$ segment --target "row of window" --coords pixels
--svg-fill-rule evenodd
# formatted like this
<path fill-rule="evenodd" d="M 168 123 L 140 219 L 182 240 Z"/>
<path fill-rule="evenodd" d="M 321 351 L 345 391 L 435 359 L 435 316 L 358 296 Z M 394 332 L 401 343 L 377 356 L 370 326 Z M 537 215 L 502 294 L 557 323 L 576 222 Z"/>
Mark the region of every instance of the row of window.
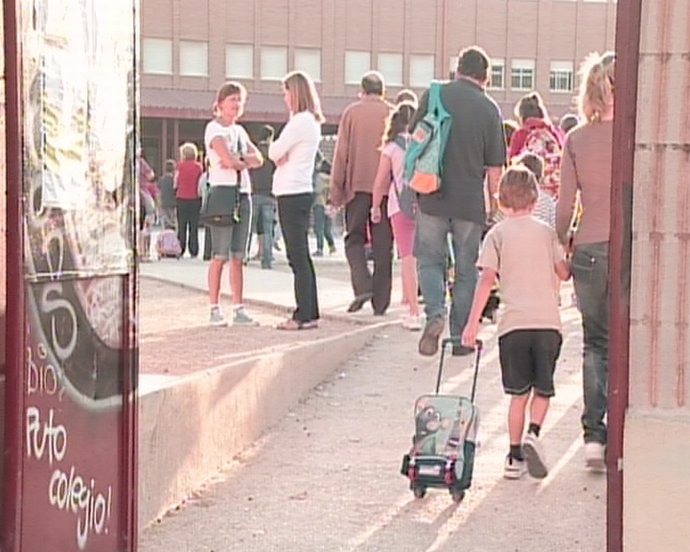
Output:
<path fill-rule="evenodd" d="M 530 59 L 511 59 L 510 89 L 526 91 L 535 89 L 535 61 Z M 573 91 L 574 77 L 572 61 L 551 61 L 549 75 L 549 91 L 556 93 L 569 93 Z M 492 59 L 491 88 L 496 89 L 506 89 L 505 74 L 505 60 Z"/>
<path fill-rule="evenodd" d="M 435 56 L 431 54 L 410 54 L 407 80 L 404 74 L 404 58 L 402 53 L 379 53 L 376 57 L 376 67 L 383 75 L 388 85 L 396 86 L 426 87 L 435 77 Z M 143 39 L 143 72 L 148 74 L 173 75 L 173 45 L 171 39 Z M 179 41 L 179 74 L 183 76 L 200 77 L 208 76 L 208 44 L 204 42 Z M 225 54 L 225 74 L 227 78 L 254 79 L 254 46 L 249 44 L 227 44 Z M 259 77 L 263 80 L 279 80 L 288 72 L 288 48 L 280 46 L 261 46 L 259 53 Z M 345 51 L 345 84 L 358 84 L 362 75 L 374 66 L 371 53 L 363 51 Z M 511 63 L 510 88 L 514 90 L 532 90 L 535 86 L 535 60 L 513 59 Z M 292 69 L 305 71 L 317 82 L 321 82 L 321 50 L 312 48 L 295 48 Z M 550 69 L 550 91 L 555 92 L 571 92 L 573 88 L 573 63 L 569 61 L 552 61 Z M 492 64 L 491 87 L 495 89 L 505 89 L 505 60 L 493 59 Z M 455 69 L 456 57 L 451 57 L 449 64 L 450 72 Z"/>

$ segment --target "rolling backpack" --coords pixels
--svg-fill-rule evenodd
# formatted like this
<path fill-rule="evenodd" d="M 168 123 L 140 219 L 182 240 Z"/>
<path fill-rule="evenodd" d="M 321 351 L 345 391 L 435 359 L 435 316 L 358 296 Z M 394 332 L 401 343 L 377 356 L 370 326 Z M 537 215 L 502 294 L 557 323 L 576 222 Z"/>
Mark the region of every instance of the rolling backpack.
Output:
<path fill-rule="evenodd" d="M 430 86 L 428 97 L 428 105 L 426 113 L 420 121 L 414 127 L 410 141 L 406 149 L 404 179 L 415 192 L 422 194 L 430 194 L 439 190 L 441 186 L 442 168 L 444 153 L 451 127 L 452 117 L 443 105 L 441 98 L 442 82 L 434 81 Z"/>
<path fill-rule="evenodd" d="M 160 258 L 180 258 L 182 251 L 176 232 L 171 229 L 167 229 L 160 232 L 157 237 L 156 246 L 157 251 Z"/>

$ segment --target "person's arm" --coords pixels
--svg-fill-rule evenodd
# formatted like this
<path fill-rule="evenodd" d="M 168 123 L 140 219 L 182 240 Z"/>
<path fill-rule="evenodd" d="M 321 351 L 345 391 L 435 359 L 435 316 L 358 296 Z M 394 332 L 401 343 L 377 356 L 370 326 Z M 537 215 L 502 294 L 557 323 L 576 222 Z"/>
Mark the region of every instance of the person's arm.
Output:
<path fill-rule="evenodd" d="M 568 234 L 576 208 L 576 194 L 578 186 L 576 168 L 572 157 L 570 144 L 567 138 L 566 143 L 561 160 L 560 171 L 560 178 L 561 176 L 559 197 L 556 207 L 556 231 L 559 239 L 562 244 L 567 244 L 568 240 Z"/>
<path fill-rule="evenodd" d="M 232 169 L 237 171 L 241 171 L 247 168 L 247 164 L 229 150 L 227 146 L 227 142 L 225 138 L 219 135 L 212 138 L 210 144 L 212 148 L 220 158 L 221 167 L 225 169 Z"/>
<path fill-rule="evenodd" d="M 372 205 L 370 213 L 370 218 L 373 223 L 379 223 L 381 220 L 381 204 L 384 196 L 390 191 L 392 172 L 392 166 L 391 159 L 388 155 L 381 153 L 372 192 Z"/>
<path fill-rule="evenodd" d="M 527 134 L 526 130 L 524 128 L 520 128 L 512 135 L 508 156 L 508 162 L 511 162 L 513 158 L 521 153 L 524 146 L 525 141 Z"/>
<path fill-rule="evenodd" d="M 177 191 L 178 187 L 179 171 L 177 169 L 174 174 L 173 181 L 173 189 Z"/>
<path fill-rule="evenodd" d="M 497 197 L 499 184 L 503 171 L 503 167 L 488 167 L 486 171 L 487 175 L 487 180 L 490 210 L 489 211 L 489 220 L 493 220 L 498 212 L 498 206 Z"/>
<path fill-rule="evenodd" d="M 287 123 L 282 130 L 278 138 L 269 145 L 268 154 L 269 158 L 279 166 L 283 164 L 287 160 L 290 150 L 303 139 L 305 129 L 301 124 L 301 118 L 294 115 Z"/>
<path fill-rule="evenodd" d="M 247 148 L 248 150 L 244 160 L 247 164 L 248 168 L 253 169 L 259 168 L 263 165 L 264 161 L 263 156 L 260 150 L 248 139 L 247 142 Z"/>
<path fill-rule="evenodd" d="M 346 110 L 341 119 L 338 129 L 333 162 L 331 169 L 330 190 L 330 199 L 333 206 L 340 207 L 343 205 L 345 193 L 346 175 L 348 160 L 348 150 L 350 141 L 351 121 L 350 110 Z"/>
<path fill-rule="evenodd" d="M 555 271 L 560 280 L 566 281 L 570 278 L 571 274 L 569 263 L 565 260 L 562 259 L 555 264 Z"/>
<path fill-rule="evenodd" d="M 491 290 L 495 283 L 498 273 L 493 269 L 485 266 L 482 270 L 475 292 L 467 323 L 462 332 L 461 341 L 464 346 L 474 348 L 480 324 L 482 312 L 490 295 Z"/>

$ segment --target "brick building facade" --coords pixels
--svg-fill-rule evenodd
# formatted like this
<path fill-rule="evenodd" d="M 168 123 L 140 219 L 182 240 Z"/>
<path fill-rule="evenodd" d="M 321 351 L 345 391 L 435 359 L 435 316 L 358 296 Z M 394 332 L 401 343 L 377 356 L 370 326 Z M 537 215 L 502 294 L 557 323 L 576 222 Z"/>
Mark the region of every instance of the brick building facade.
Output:
<path fill-rule="evenodd" d="M 479 43 L 492 59 L 492 94 L 509 117 L 517 99 L 530 90 L 540 90 L 552 115 L 559 116 L 570 110 L 576 85 L 578 64 L 589 51 L 613 49 L 616 6 L 614 0 L 242 0 L 141 0 L 141 97 L 144 152 L 158 171 L 164 158 L 176 156 L 177 145 L 188 139 L 200 143 L 216 89 L 226 79 L 240 80 L 250 92 L 244 121 L 249 127 L 258 122 L 282 123 L 286 117 L 279 80 L 288 70 L 304 69 L 316 79 L 327 121 L 325 132 L 334 132 L 341 110 L 356 97 L 360 75 L 370 68 L 380 70 L 386 78 L 390 96 L 405 87 L 421 92 L 432 78 L 448 78 L 460 48 Z"/>

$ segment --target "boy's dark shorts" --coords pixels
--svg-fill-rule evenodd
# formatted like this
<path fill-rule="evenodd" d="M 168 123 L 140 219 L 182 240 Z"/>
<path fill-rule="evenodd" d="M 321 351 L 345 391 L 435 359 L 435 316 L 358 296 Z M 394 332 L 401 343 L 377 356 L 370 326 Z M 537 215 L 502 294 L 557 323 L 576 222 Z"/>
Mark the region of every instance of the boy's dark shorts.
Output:
<path fill-rule="evenodd" d="M 512 331 L 499 337 L 499 354 L 503 386 L 506 393 L 512 395 L 523 395 L 527 393 L 533 388 L 538 395 L 545 397 L 551 397 L 555 394 L 553 380 L 553 375 L 562 344 L 562 337 L 559 331 L 551 329 L 521 329 Z"/>

